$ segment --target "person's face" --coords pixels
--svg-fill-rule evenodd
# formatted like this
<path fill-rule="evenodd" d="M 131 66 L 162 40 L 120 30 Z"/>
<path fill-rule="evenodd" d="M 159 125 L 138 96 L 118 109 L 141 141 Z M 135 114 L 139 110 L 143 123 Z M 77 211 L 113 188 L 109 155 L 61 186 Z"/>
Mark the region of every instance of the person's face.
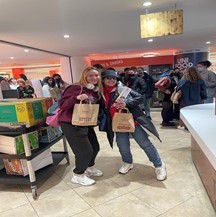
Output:
<path fill-rule="evenodd" d="M 54 78 L 56 81 L 60 81 L 61 80 L 60 76 L 54 76 Z"/>
<path fill-rule="evenodd" d="M 25 87 L 25 83 L 20 81 L 17 82 L 20 87 L 24 88 Z"/>
<path fill-rule="evenodd" d="M 52 84 L 52 79 L 49 79 L 48 82 L 51 86 Z"/>
<path fill-rule="evenodd" d="M 87 76 L 87 82 L 93 84 L 93 85 L 97 85 L 98 84 L 100 80 L 100 76 L 98 71 L 94 70 L 93 70 L 89 71 L 89 72 Z"/>
<path fill-rule="evenodd" d="M 206 67 L 201 64 L 197 64 L 197 68 L 198 72 L 200 72 L 205 71 Z"/>
<path fill-rule="evenodd" d="M 136 73 L 132 70 L 128 70 L 127 74 L 132 75 L 134 75 Z"/>
<path fill-rule="evenodd" d="M 117 79 L 113 77 L 106 77 L 108 78 L 104 78 L 103 81 L 106 86 L 115 86 L 117 82 Z"/>

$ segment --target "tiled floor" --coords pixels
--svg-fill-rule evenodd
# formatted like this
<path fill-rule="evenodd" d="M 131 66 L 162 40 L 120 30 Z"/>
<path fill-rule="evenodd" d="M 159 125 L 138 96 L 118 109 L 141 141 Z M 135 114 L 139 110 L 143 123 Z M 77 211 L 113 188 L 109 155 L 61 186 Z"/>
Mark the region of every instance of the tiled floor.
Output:
<path fill-rule="evenodd" d="M 190 150 L 190 134 L 181 130 L 173 129 L 161 129 L 159 124 L 161 120 L 159 112 L 153 112 L 153 119 L 160 133 L 163 143 L 153 140 L 167 166 L 168 174 L 168 179 L 163 182 L 156 181 L 153 168 L 146 156 L 132 139 L 132 150 L 134 158 L 134 168 L 128 175 L 121 175 L 117 172 L 121 162 L 120 156 L 116 147 L 112 150 L 108 145 L 105 135 L 101 133 L 98 134 L 101 145 L 101 150 L 97 160 L 97 167 L 103 170 L 104 176 L 97 179 L 97 184 L 90 187 L 80 187 L 70 182 L 71 170 L 74 164 L 74 159 L 71 153 L 71 166 L 65 167 L 65 160 L 50 178 L 40 186 L 38 191 L 40 195 L 38 201 L 33 201 L 29 187 L 2 185 L 0 187 L 0 217 L 69 217 L 151 217 L 157 216 L 164 217 L 212 217 L 216 216 L 211 204 L 191 159 Z M 55 149 L 61 148 L 59 143 Z"/>

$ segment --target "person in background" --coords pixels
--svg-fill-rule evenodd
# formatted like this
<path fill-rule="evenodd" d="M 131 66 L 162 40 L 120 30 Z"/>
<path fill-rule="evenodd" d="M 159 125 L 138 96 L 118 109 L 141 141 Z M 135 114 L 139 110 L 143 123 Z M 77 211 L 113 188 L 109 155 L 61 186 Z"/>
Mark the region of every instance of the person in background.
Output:
<path fill-rule="evenodd" d="M 154 145 L 151 142 L 148 137 L 148 135 L 144 129 L 145 128 L 152 132 L 149 128 L 154 129 L 154 135 L 159 136 L 154 126 L 150 120 L 144 116 L 142 111 L 139 106 L 143 101 L 141 95 L 131 89 L 129 95 L 125 98 L 118 98 L 124 86 L 121 82 L 117 82 L 118 74 L 114 71 L 108 70 L 102 73 L 103 95 L 101 99 L 101 111 L 102 113 L 100 123 L 103 123 L 103 126 L 99 125 L 99 130 L 107 132 L 107 137 L 112 148 L 113 144 L 114 133 L 112 130 L 112 119 L 115 113 L 120 109 L 128 108 L 132 114 L 134 118 L 135 122 L 135 133 L 119 132 L 115 133 L 116 135 L 116 141 L 122 158 L 123 164 L 119 170 L 119 173 L 124 174 L 128 173 L 133 167 L 133 161 L 131 152 L 130 147 L 130 143 L 129 136 L 132 135 L 132 136 L 138 144 L 142 150 L 146 153 L 150 161 L 154 164 L 156 176 L 159 181 L 165 180 L 167 176 L 165 164 L 162 162 L 158 152 Z"/>
<path fill-rule="evenodd" d="M 63 93 L 65 89 L 70 85 L 64 81 L 63 81 L 62 77 L 58 74 L 53 74 L 53 76 L 52 76 L 54 79 L 56 87 L 59 88 L 60 92 Z"/>
<path fill-rule="evenodd" d="M 32 83 L 27 77 L 25 74 L 20 74 L 19 77 L 20 78 L 24 80 L 27 86 L 28 85 L 30 86 L 33 87 Z"/>
<path fill-rule="evenodd" d="M 183 77 L 180 81 L 177 87 L 177 91 L 181 91 L 181 97 L 179 101 L 180 107 L 180 109 L 185 108 L 183 107 L 194 105 L 203 103 L 206 98 L 207 98 L 207 94 L 205 82 L 202 80 L 200 75 L 199 72 L 197 72 L 196 68 L 190 68 L 187 70 L 185 70 Z M 181 120 L 180 122 L 180 126 L 179 128 L 183 127 L 183 124 Z"/>
<path fill-rule="evenodd" d="M 103 66 L 100 64 L 94 64 L 93 67 L 95 68 L 101 73 L 105 70 Z"/>
<path fill-rule="evenodd" d="M 62 130 L 67 139 L 70 146 L 75 156 L 75 166 L 72 177 L 71 182 L 86 186 L 94 184 L 95 180 L 91 179 L 90 176 L 101 176 L 104 174 L 102 172 L 94 167 L 96 157 L 99 151 L 99 145 L 98 140 L 93 127 L 81 126 L 75 126 L 71 123 L 73 112 L 74 105 L 82 101 L 85 103 L 89 101 L 94 104 L 98 103 L 101 95 L 101 83 L 100 72 L 96 68 L 92 67 L 87 67 L 83 72 L 80 79 L 79 83 L 70 85 L 64 92 L 59 102 L 60 115 L 59 120 L 60 121 Z"/>
<path fill-rule="evenodd" d="M 110 68 L 106 69 L 109 70 L 116 71 L 114 68 Z"/>
<path fill-rule="evenodd" d="M 59 100 L 61 96 L 61 92 L 60 92 L 59 88 L 56 87 L 54 78 L 53 78 L 49 76 L 48 76 L 44 78 L 42 84 L 43 82 L 42 92 L 43 90 L 43 96 L 46 97 L 52 97 L 55 101 Z"/>
<path fill-rule="evenodd" d="M 213 103 L 213 98 L 216 97 L 216 73 L 210 70 L 207 69 L 212 65 L 210 61 L 202 61 L 197 64 L 197 71 L 200 73 L 201 77 L 204 81 L 206 85 L 207 89 L 207 100 L 206 98 L 205 103 Z"/>
<path fill-rule="evenodd" d="M 8 82 L 11 90 L 17 90 L 18 84 L 17 85 L 17 80 L 15 78 L 11 78 L 11 80 L 10 78 Z"/>
<path fill-rule="evenodd" d="M 10 90 L 10 86 L 8 82 L 5 78 L 0 76 L 0 80 L 1 90 L 4 90 L 2 91 L 6 90 Z"/>
<path fill-rule="evenodd" d="M 127 74 L 125 76 L 125 80 L 124 84 L 128 87 L 141 94 L 141 95 L 145 95 L 144 94 L 146 90 L 146 84 L 144 80 L 138 76 L 137 75 L 135 71 L 130 68 L 130 69 L 127 70 Z"/>
<path fill-rule="evenodd" d="M 181 72 L 179 68 L 173 68 L 175 69 L 171 70 L 170 74 L 170 78 L 173 79 L 176 84 L 177 85 L 178 85 L 180 80 L 181 80 L 183 74 Z M 179 121 L 180 117 L 180 108 L 179 104 L 174 104 L 173 117 L 175 120 Z"/>
<path fill-rule="evenodd" d="M 125 78 L 128 71 L 129 70 L 131 69 L 129 68 L 125 68 L 124 70 L 119 72 L 118 75 L 119 75 L 118 79 L 124 84 L 125 82 Z"/>
<path fill-rule="evenodd" d="M 172 122 L 174 118 L 173 106 L 173 102 L 171 100 L 172 93 L 173 93 L 177 84 L 176 84 L 175 80 L 171 77 L 170 77 L 168 72 L 166 72 L 166 77 L 164 74 L 163 76 L 155 85 L 155 87 L 159 89 L 164 95 L 162 102 L 162 110 L 161 115 L 163 120 L 161 124 L 162 126 L 167 127 L 173 127 L 176 125 Z"/>
<path fill-rule="evenodd" d="M 19 99 L 24 98 L 34 98 L 34 90 L 31 86 L 26 84 L 25 80 L 21 79 L 18 79 L 17 82 L 18 86 L 19 85 L 17 89 L 18 97 Z"/>
<path fill-rule="evenodd" d="M 132 65 L 131 70 L 133 70 L 135 75 L 137 75 L 138 74 L 137 67 L 133 66 Z"/>
<path fill-rule="evenodd" d="M 140 77 L 145 81 L 146 87 L 145 94 L 144 92 L 143 97 L 144 101 L 143 99 L 144 110 L 147 117 L 151 119 L 150 103 L 151 99 L 153 96 L 155 88 L 154 85 L 154 81 L 152 77 L 153 76 L 151 76 L 146 72 L 145 72 L 143 67 L 139 67 L 137 68 L 138 76 Z"/>

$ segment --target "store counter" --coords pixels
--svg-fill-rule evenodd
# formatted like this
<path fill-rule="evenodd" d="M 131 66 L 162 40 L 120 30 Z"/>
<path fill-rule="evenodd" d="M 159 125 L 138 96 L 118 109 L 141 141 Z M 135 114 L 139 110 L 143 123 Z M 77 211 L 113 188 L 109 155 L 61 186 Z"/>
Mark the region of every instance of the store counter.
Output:
<path fill-rule="evenodd" d="M 203 104 L 199 105 L 191 106 L 181 109 L 181 118 L 184 123 L 187 127 L 191 134 L 191 144 L 192 158 L 204 185 L 206 189 L 210 199 L 215 209 L 216 209 L 216 121 L 215 108 L 215 104 Z"/>

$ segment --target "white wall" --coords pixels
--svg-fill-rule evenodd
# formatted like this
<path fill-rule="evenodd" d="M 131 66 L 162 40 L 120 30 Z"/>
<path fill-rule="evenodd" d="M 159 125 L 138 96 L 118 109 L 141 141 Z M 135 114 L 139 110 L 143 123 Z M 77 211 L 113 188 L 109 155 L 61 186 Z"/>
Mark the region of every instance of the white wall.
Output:
<path fill-rule="evenodd" d="M 90 59 L 89 61 L 88 57 L 82 56 L 78 56 L 76 57 L 72 57 L 71 59 L 72 69 L 73 77 L 73 81 L 74 83 L 79 81 L 82 71 L 87 67 L 90 66 Z"/>

